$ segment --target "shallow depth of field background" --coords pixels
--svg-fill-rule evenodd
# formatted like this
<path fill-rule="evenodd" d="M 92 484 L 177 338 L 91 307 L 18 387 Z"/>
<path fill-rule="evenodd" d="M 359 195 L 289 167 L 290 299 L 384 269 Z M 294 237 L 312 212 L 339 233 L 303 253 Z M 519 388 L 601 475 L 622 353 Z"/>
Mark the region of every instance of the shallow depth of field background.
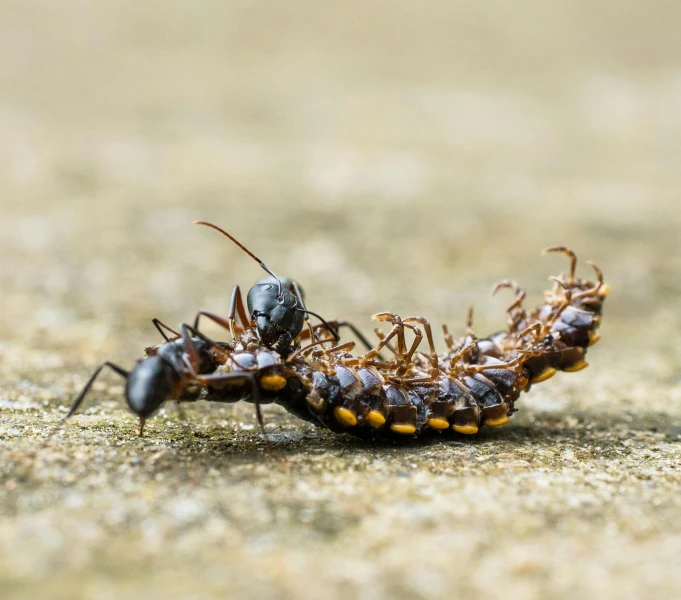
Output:
<path fill-rule="evenodd" d="M 673 1 L 366 2 L 31 2 L 0 0 L 0 596 L 12 598 L 383 598 L 674 597 L 681 589 L 678 560 L 681 549 L 681 345 L 681 38 L 678 31 L 681 7 Z M 589 355 L 589 370 L 557 377 L 522 398 L 511 424 L 470 439 L 372 447 L 311 428 L 268 408 L 269 454 L 249 407 L 189 406 L 186 426 L 171 408 L 149 424 L 147 439 L 138 441 L 115 376 L 102 377 L 85 410 L 42 449 L 41 442 L 97 363 L 107 357 L 128 367 L 156 337 L 151 316 L 177 325 L 202 308 L 225 314 L 234 283 L 246 289 L 262 275 L 255 263 L 214 232 L 191 224 L 197 218 L 225 226 L 278 272 L 302 282 L 310 308 L 329 318 L 344 317 L 371 333 L 370 314 L 385 310 L 421 315 L 461 333 L 468 304 L 475 303 L 478 334 L 503 327 L 508 296 L 489 299 L 492 283 L 508 276 L 527 286 L 531 305 L 566 261 L 538 254 L 546 246 L 564 243 L 600 265 L 614 288 L 605 310 L 603 340 Z"/>

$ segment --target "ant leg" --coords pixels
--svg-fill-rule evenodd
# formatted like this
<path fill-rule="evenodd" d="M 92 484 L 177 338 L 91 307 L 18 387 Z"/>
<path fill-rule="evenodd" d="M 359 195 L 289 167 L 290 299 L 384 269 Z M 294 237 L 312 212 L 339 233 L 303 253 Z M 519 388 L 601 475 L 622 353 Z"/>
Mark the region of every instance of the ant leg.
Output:
<path fill-rule="evenodd" d="M 313 315 L 321 321 L 321 324 L 314 327 L 314 329 L 318 329 L 323 328 L 327 330 L 332 336 L 335 342 L 340 341 L 340 336 L 338 335 L 337 328 L 333 328 L 325 319 L 318 314 L 308 310 L 294 309 L 298 312 L 302 312 L 306 314 Z M 305 318 L 305 322 L 309 324 L 308 320 Z"/>
<path fill-rule="evenodd" d="M 306 314 L 307 316 L 308 313 L 318 317 L 322 322 L 322 323 L 333 337 L 336 342 L 340 339 L 336 330 L 332 329 L 330 325 L 322 318 L 318 315 L 307 310 L 306 307 L 303 294 L 301 289 L 297 282 L 291 280 L 291 285 L 293 289 L 293 293 L 300 307 L 296 309 Z M 311 325 L 309 320 L 305 315 L 304 322 L 306 325 L 311 341 L 314 343 L 321 341 L 315 336 L 315 331 Z"/>
<path fill-rule="evenodd" d="M 302 310 L 306 311 L 306 306 L 304 300 L 303 294 L 301 289 L 297 282 L 291 280 L 291 286 L 292 284 L 294 294 L 298 301 Z"/>
<path fill-rule="evenodd" d="M 194 321 L 194 329 L 198 331 L 199 320 L 201 316 L 205 317 L 227 330 L 232 334 L 232 327 L 230 321 L 227 320 L 214 313 L 207 311 L 198 312 Z M 234 329 L 237 333 L 241 333 L 245 330 L 238 325 L 234 325 Z"/>
<path fill-rule="evenodd" d="M 83 389 L 73 403 L 70 409 L 64 419 L 64 421 L 70 418 L 79 408 L 97 377 L 105 367 L 109 367 L 122 377 L 127 379 L 130 372 L 108 361 L 105 361 L 98 366 L 89 379 Z"/>
<path fill-rule="evenodd" d="M 237 312 L 243 327 L 247 329 L 253 326 L 253 324 L 244 304 L 239 285 L 235 285 L 233 289 L 230 305 L 229 319 L 232 323 L 235 319 L 235 312 Z"/>
<path fill-rule="evenodd" d="M 215 350 L 222 354 L 225 359 L 229 359 L 233 362 L 240 368 L 245 368 L 234 359 L 230 350 L 224 345 L 219 344 L 193 327 L 184 324 L 180 327 L 188 362 L 194 371 L 199 363 L 198 354 L 195 343 L 189 334 L 204 341 Z"/>
<path fill-rule="evenodd" d="M 196 316 L 194 323 L 194 329 L 198 329 L 200 317 L 203 316 L 210 319 L 217 324 L 230 331 L 232 338 L 236 338 L 237 332 L 242 333 L 243 329 L 252 327 L 252 323 L 244 306 L 239 286 L 235 285 L 231 296 L 229 316 L 227 320 L 213 313 L 206 311 L 200 311 Z M 237 312 L 243 327 L 237 326 L 235 316 Z"/>
<path fill-rule="evenodd" d="M 225 351 L 218 344 L 194 328 L 186 324 L 182 324 L 180 327 L 181 335 L 184 347 L 186 359 L 186 363 L 190 368 L 190 373 L 194 373 L 199 369 L 201 361 L 195 344 L 191 336 L 194 336 L 202 340 L 214 348 Z"/>
<path fill-rule="evenodd" d="M 251 387 L 251 397 L 256 409 L 256 415 L 261 430 L 264 434 L 264 424 L 261 407 L 261 398 L 260 393 L 255 376 L 254 372 L 246 373 L 230 373 L 215 375 L 199 375 L 194 372 L 192 374 L 195 381 L 200 385 L 207 386 L 237 379 L 242 379 L 248 381 Z"/>
<path fill-rule="evenodd" d="M 172 341 L 168 337 L 164 331 L 164 329 L 168 331 L 174 335 L 176 339 L 181 337 L 179 333 L 161 321 L 157 318 L 153 318 L 152 322 L 161 335 L 165 340 L 167 342 Z"/>

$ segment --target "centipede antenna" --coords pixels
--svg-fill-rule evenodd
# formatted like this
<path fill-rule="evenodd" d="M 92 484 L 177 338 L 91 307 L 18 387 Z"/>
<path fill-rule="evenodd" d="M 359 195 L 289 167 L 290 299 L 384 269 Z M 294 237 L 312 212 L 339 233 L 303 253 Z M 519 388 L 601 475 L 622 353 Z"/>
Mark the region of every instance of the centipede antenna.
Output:
<path fill-rule="evenodd" d="M 265 263 L 245 246 L 230 234 L 218 226 L 209 222 L 201 221 L 194 221 L 194 224 L 207 226 L 214 229 L 227 237 L 241 249 L 252 258 L 271 276 L 278 282 L 278 296 L 281 297 L 282 293 L 282 286 L 281 281 L 278 276 L 267 267 Z"/>

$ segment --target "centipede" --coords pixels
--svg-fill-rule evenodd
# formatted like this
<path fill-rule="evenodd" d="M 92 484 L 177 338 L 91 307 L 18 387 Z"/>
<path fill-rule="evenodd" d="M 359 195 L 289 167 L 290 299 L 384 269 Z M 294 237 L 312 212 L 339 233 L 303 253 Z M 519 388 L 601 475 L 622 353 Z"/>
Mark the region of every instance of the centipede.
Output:
<path fill-rule="evenodd" d="M 167 402 L 185 403 L 201 400 L 224 403 L 249 402 L 254 404 L 259 425 L 263 427 L 262 405 L 275 403 L 296 417 L 338 433 L 346 433 L 371 440 L 382 437 L 416 437 L 427 434 L 473 435 L 484 427 L 500 427 L 508 422 L 522 393 L 562 372 L 575 373 L 587 367 L 586 352 L 599 341 L 603 305 L 610 291 L 600 268 L 593 264 L 594 280 L 577 277 L 577 255 L 564 245 L 550 248 L 544 252 L 564 254 L 570 262 L 567 272 L 550 278 L 552 283 L 541 304 L 527 311 L 523 305 L 527 293 L 513 280 L 502 280 L 493 286 L 493 295 L 507 287 L 513 294 L 505 329 L 481 338 L 474 333 L 472 309 L 466 323 L 466 334 L 455 339 L 446 325 L 442 327 L 445 350 L 437 351 L 431 324 L 422 316 L 403 317 L 391 312 L 375 313 L 377 343 L 372 344 L 354 324 L 340 319 L 326 319 L 307 308 L 302 288 L 295 280 L 279 276 L 232 235 L 212 223 L 196 221 L 223 234 L 260 265 L 268 275 L 249 289 L 245 304 L 238 284 L 234 286 L 227 318 L 206 310 L 198 311 L 192 325 L 183 323 L 176 330 L 153 318 L 163 342 L 145 348 L 145 355 L 130 371 L 108 361 L 100 363 L 72 404 L 65 419 L 77 413 L 98 375 L 107 366 L 126 380 L 125 397 L 129 409 L 139 418 L 141 436 L 147 420 Z M 229 334 L 229 341 L 212 340 L 200 328 L 201 319 L 209 319 Z M 365 348 L 360 354 L 354 351 L 358 342 L 341 340 L 340 332 L 349 330 Z"/>

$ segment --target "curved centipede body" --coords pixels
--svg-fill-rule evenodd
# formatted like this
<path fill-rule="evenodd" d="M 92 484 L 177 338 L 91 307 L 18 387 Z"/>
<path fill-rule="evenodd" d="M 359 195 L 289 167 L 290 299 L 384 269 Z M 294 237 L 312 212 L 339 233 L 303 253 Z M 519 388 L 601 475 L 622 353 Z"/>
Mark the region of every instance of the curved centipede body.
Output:
<path fill-rule="evenodd" d="M 248 333 L 235 341 L 237 365 L 231 359 L 216 369 L 216 376 L 251 368 L 259 372 L 258 380 L 263 400 L 277 403 L 296 416 L 336 431 L 366 437 L 387 435 L 412 436 L 431 430 L 451 430 L 463 434 L 476 434 L 481 426 L 499 426 L 507 423 L 521 392 L 552 377 L 557 371 L 574 372 L 586 367 L 585 355 L 589 347 L 597 342 L 603 303 L 609 291 L 598 268 L 596 283 L 574 277 L 574 266 L 568 276 L 554 277 L 555 287 L 546 293 L 544 303 L 528 313 L 522 309 L 523 292 L 517 287 L 516 299 L 509 309 L 509 329 L 485 338 L 476 338 L 472 331 L 459 342 L 448 339 L 448 351 L 437 354 L 434 348 L 430 325 L 421 316 L 404 319 L 391 313 L 381 313 L 374 318 L 391 323 L 392 329 L 374 349 L 355 358 L 346 344 L 330 350 L 312 349 L 289 360 L 281 360 L 274 351 L 259 348 L 257 339 Z M 248 392 L 243 381 L 236 380 L 225 389 L 209 385 L 206 400 L 234 401 Z M 378 360 L 378 353 L 388 347 L 395 356 L 390 360 Z M 418 352 L 424 331 L 429 345 L 429 352 Z M 408 347 L 404 331 L 413 332 L 414 341 Z M 577 262 L 570 250 L 560 249 L 569 255 L 573 265 Z"/>

